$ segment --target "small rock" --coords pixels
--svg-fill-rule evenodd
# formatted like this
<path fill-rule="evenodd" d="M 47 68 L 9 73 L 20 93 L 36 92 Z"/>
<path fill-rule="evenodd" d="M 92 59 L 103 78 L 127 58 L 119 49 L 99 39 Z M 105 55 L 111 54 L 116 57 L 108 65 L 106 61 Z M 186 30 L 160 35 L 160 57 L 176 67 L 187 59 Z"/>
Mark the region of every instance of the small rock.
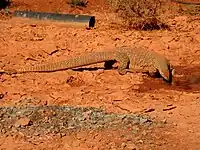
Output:
<path fill-rule="evenodd" d="M 41 41 L 45 39 L 42 37 L 34 37 L 30 40 L 33 41 Z"/>
<path fill-rule="evenodd" d="M 193 133 L 195 132 L 192 130 L 188 130 L 188 132 Z"/>
<path fill-rule="evenodd" d="M 127 145 L 126 143 L 126 148 L 130 150 L 136 150 L 136 145 L 132 143 L 128 143 Z"/>
<path fill-rule="evenodd" d="M 3 99 L 4 98 L 4 94 L 2 93 L 0 93 L 0 99 Z"/>
<path fill-rule="evenodd" d="M 137 141 L 141 144 L 145 143 L 142 141 L 144 140 L 142 140 Z"/>
<path fill-rule="evenodd" d="M 20 118 L 19 121 L 18 119 L 14 125 L 16 127 L 24 126 L 28 126 L 32 124 L 31 120 L 28 118 Z"/>
<path fill-rule="evenodd" d="M 72 87 L 78 87 L 83 85 L 86 83 L 81 79 L 83 78 L 71 76 L 67 78 L 66 83 Z"/>
<path fill-rule="evenodd" d="M 133 90 L 137 90 L 141 87 L 138 85 L 133 85 L 132 88 Z"/>
<path fill-rule="evenodd" d="M 175 38 L 172 36 L 164 36 L 166 37 L 162 37 L 161 40 L 162 42 L 166 43 L 170 42 Z"/>
<path fill-rule="evenodd" d="M 121 148 L 125 148 L 126 147 L 126 143 L 123 142 L 121 145 Z"/>
<path fill-rule="evenodd" d="M 142 124 L 146 122 L 148 120 L 145 118 L 140 118 L 140 123 L 142 123 Z"/>
<path fill-rule="evenodd" d="M 133 86 L 129 84 L 122 84 L 120 87 L 121 90 L 125 90 L 131 88 Z M 135 88 L 138 89 L 138 86 L 137 85 L 133 85 L 134 90 Z"/>
<path fill-rule="evenodd" d="M 144 136 L 146 136 L 148 133 L 145 131 L 144 130 L 141 134 Z"/>
<path fill-rule="evenodd" d="M 38 25 L 34 24 L 30 24 L 31 27 L 36 27 Z"/>
<path fill-rule="evenodd" d="M 167 123 L 167 119 L 163 119 L 162 121 L 165 125 Z"/>

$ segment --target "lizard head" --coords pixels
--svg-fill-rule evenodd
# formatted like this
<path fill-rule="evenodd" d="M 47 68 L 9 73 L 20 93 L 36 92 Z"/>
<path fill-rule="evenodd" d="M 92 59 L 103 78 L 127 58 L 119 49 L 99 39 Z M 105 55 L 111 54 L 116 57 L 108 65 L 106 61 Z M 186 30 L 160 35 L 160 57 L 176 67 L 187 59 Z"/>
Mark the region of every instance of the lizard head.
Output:
<path fill-rule="evenodd" d="M 157 70 L 162 77 L 165 81 L 171 84 L 173 83 L 172 78 L 173 75 L 175 70 L 174 68 L 168 59 L 164 56 L 158 53 L 153 53 L 154 55 L 153 54 L 154 58 L 154 64 Z"/>
<path fill-rule="evenodd" d="M 166 65 L 161 67 L 162 69 L 159 70 L 160 75 L 164 78 L 164 80 L 171 84 L 172 82 L 172 76 L 174 75 L 175 71 L 174 67 L 169 63 L 166 63 Z"/>

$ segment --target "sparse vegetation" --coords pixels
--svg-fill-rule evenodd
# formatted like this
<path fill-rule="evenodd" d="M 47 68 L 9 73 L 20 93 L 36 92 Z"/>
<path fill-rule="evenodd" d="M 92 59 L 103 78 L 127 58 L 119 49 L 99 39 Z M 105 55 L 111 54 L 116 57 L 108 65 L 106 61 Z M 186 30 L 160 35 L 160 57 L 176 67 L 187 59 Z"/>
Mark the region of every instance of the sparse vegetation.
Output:
<path fill-rule="evenodd" d="M 179 12 L 182 14 L 195 15 L 199 16 L 200 14 L 200 5 L 183 4 L 181 5 L 180 6 Z"/>
<path fill-rule="evenodd" d="M 72 8 L 73 7 L 78 7 L 76 6 L 82 7 L 86 7 L 88 3 L 88 1 L 82 0 L 69 0 L 68 4 L 70 4 Z"/>
<path fill-rule="evenodd" d="M 123 20 L 124 25 L 132 29 L 143 30 L 152 30 L 165 29 L 169 27 L 159 19 L 159 14 L 161 9 L 162 1 L 160 0 L 109 0 L 109 2 L 111 5 Z"/>

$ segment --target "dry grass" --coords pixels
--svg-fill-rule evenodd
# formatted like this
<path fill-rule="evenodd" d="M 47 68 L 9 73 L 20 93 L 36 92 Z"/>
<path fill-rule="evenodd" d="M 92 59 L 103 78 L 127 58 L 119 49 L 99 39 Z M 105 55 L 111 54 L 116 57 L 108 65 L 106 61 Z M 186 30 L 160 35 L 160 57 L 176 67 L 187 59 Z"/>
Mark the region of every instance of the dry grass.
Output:
<path fill-rule="evenodd" d="M 125 26 L 126 27 L 133 29 L 140 30 L 154 30 L 165 29 L 169 27 L 159 19 L 159 13 L 162 13 L 161 10 L 162 1 L 160 0 L 109 0 L 109 2 L 111 5 L 122 19 Z"/>
<path fill-rule="evenodd" d="M 70 3 L 71 7 L 86 7 L 88 3 L 88 1 L 82 0 L 69 0 L 68 3 L 69 5 Z"/>

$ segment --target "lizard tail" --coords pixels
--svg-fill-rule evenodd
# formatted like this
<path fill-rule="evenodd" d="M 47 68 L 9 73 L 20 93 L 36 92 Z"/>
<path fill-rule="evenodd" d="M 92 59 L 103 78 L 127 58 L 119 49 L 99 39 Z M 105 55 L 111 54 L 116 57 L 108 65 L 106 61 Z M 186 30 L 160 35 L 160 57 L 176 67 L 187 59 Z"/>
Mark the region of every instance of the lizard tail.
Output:
<path fill-rule="evenodd" d="M 114 52 L 110 52 L 106 51 L 108 52 L 94 52 L 90 54 L 73 57 L 69 58 L 69 59 L 56 62 L 49 63 L 45 64 L 40 64 L 33 66 L 29 66 L 21 68 L 16 69 L 15 73 L 16 72 L 18 73 L 31 72 L 51 72 L 61 70 L 70 69 L 74 68 L 88 65 L 92 64 L 99 63 L 106 61 L 115 59 L 115 54 L 112 53 Z"/>

